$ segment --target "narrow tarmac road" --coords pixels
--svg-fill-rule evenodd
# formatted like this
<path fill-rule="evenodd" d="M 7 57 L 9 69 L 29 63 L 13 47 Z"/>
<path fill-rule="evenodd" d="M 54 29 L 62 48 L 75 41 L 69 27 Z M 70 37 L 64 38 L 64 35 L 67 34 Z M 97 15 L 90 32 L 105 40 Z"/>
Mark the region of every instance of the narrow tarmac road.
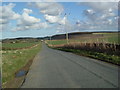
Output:
<path fill-rule="evenodd" d="M 26 79 L 21 88 L 114 88 L 118 87 L 118 67 L 114 65 L 113 65 L 103 62 L 86 57 L 80 56 L 70 53 L 56 50 L 49 48 L 43 43 L 41 52 L 36 56 L 31 67 L 30 66 L 30 70 L 28 73 L 26 77 Z"/>

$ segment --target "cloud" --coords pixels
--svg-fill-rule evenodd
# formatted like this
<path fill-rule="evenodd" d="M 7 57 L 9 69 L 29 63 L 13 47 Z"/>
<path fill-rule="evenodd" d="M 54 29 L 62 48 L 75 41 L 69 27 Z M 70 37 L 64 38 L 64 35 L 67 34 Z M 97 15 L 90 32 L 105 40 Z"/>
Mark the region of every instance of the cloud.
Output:
<path fill-rule="evenodd" d="M 55 23 L 63 25 L 66 25 L 64 24 L 69 22 L 68 21 L 66 17 L 61 18 L 60 16 L 54 16 L 48 15 L 44 15 L 44 17 L 46 20 L 48 22 L 52 24 Z"/>
<path fill-rule="evenodd" d="M 23 25 L 31 26 L 29 25 L 34 24 L 40 22 L 40 19 L 36 18 L 32 16 L 29 16 L 30 13 L 32 13 L 32 10 L 28 9 L 24 8 L 26 9 L 23 9 L 23 13 L 19 19 L 18 20 L 17 26 L 18 24 L 18 26 L 22 25 L 25 26 Z"/>
<path fill-rule="evenodd" d="M 118 10 L 120 10 L 120 0 L 118 3 Z"/>
<path fill-rule="evenodd" d="M 2 30 L 7 30 L 9 26 L 11 20 L 16 20 L 17 24 L 16 22 L 16 27 L 12 28 L 11 30 L 15 31 L 22 30 L 31 30 L 48 28 L 49 27 L 48 23 L 44 22 L 39 22 L 41 21 L 40 19 L 33 16 L 31 16 L 29 15 L 33 13 L 34 12 L 30 9 L 25 8 L 24 7 L 23 12 L 21 15 L 13 11 L 13 9 L 15 6 L 15 4 L 11 3 L 9 3 L 9 4 L 1 6 L 0 7 L 0 13 L 1 11 L 0 18 L 0 28 L 2 28 Z"/>
<path fill-rule="evenodd" d="M 65 18 L 63 17 L 61 17 L 61 15 L 64 10 L 63 6 L 61 4 L 54 2 L 44 2 L 40 3 L 36 2 L 37 3 L 28 3 L 28 5 L 36 8 L 40 11 L 40 13 L 44 14 L 44 17 L 47 22 L 51 24 L 64 24 L 65 22 Z"/>
<path fill-rule="evenodd" d="M 9 20 L 5 19 L 0 18 L 0 24 L 7 24 L 9 22 L 7 21 Z"/>
<path fill-rule="evenodd" d="M 89 8 L 93 8 L 95 10 L 99 12 L 101 11 L 102 12 L 110 9 L 110 8 L 114 10 L 118 8 L 118 3 L 116 2 L 108 2 L 110 1 L 106 2 L 102 2 L 96 1 L 98 2 L 80 2 L 79 5 L 83 5 L 89 7 Z"/>
<path fill-rule="evenodd" d="M 65 20 L 64 20 L 65 18 L 60 19 L 58 16 L 52 17 L 48 15 L 46 16 L 49 17 L 50 18 L 48 18 L 45 19 L 49 21 L 47 22 L 55 22 L 59 23 L 60 20 L 62 22 L 63 21 L 62 25 L 58 25 L 57 27 L 57 31 L 60 32 L 66 32 L 67 29 L 69 31 L 67 32 L 72 31 L 77 31 L 92 30 L 117 30 L 118 28 L 118 18 L 117 14 L 118 6 L 117 8 L 118 3 L 116 2 L 100 2 L 96 1 L 98 2 L 79 2 L 79 4 L 81 7 L 84 6 L 88 8 L 84 10 L 83 9 L 83 14 L 85 19 L 79 20 L 77 20 L 75 24 L 71 24 L 70 22 L 67 22 L 66 26 L 65 24 Z"/>
<path fill-rule="evenodd" d="M 39 11 L 43 14 L 52 15 L 50 16 L 55 16 L 60 15 L 63 11 L 64 9 L 62 5 L 58 3 L 54 2 L 44 2 L 40 3 L 42 2 L 38 3 L 40 2 L 37 2 L 33 3 L 28 3 L 28 5 L 39 9 Z"/>
<path fill-rule="evenodd" d="M 40 19 L 30 15 L 31 14 L 34 12 L 30 9 L 25 8 L 23 9 L 23 13 L 21 15 L 13 11 L 13 9 L 15 6 L 15 4 L 11 3 L 9 3 L 9 4 L 1 6 L 0 7 L 0 12 L 3 14 L 0 14 L 0 28 L 2 28 L 2 30 L 6 30 L 8 29 L 11 20 L 16 20 L 16 26 L 13 28 L 9 28 L 10 29 L 13 31 L 24 30 L 33 30 L 37 29 L 38 30 L 42 29 L 47 28 L 49 27 L 48 23 L 44 22 L 39 22 L 41 21 Z"/>
<path fill-rule="evenodd" d="M 116 2 L 80 2 L 79 5 L 82 6 L 86 6 L 89 8 L 83 11 L 84 18 L 85 17 L 87 18 L 83 21 L 80 20 L 80 25 L 78 26 L 77 24 L 75 25 L 77 29 L 82 30 L 117 30 L 118 26 L 118 20 L 117 16 L 118 18 L 117 12 L 118 8 L 117 7 L 118 3 Z"/>
<path fill-rule="evenodd" d="M 98 0 L 100 1 L 96 0 L 80 0 L 80 2 L 119 2 L 120 0 Z"/>
<path fill-rule="evenodd" d="M 29 25 L 31 26 L 23 25 L 25 26 L 20 26 L 13 28 L 13 31 L 17 31 L 28 30 L 38 30 L 48 28 L 50 26 L 48 24 L 44 22 L 45 23 L 38 23 Z"/>
<path fill-rule="evenodd" d="M 19 14 L 14 12 L 13 9 L 15 6 L 16 5 L 12 3 L 8 3 L 10 4 L 4 6 L 0 6 L 1 9 L 0 10 L 2 13 L 0 16 L 3 18 L 1 19 L 9 19 L 7 20 L 12 19 L 16 19 L 20 17 L 20 15 Z"/>
<path fill-rule="evenodd" d="M 1 12 L 0 17 L 0 28 L 1 26 L 3 31 L 7 26 L 8 25 L 10 20 L 14 20 L 19 18 L 21 16 L 19 14 L 14 12 L 13 9 L 15 6 L 15 4 L 11 3 L 7 4 L 9 5 L 0 6 L 0 14 Z"/>
<path fill-rule="evenodd" d="M 23 30 L 33 30 L 37 29 L 46 28 L 48 27 L 48 24 L 46 22 L 42 23 L 41 23 L 39 18 L 35 18 L 35 17 L 28 15 L 31 14 L 33 11 L 30 9 L 25 9 L 27 8 L 23 9 L 23 13 L 19 19 L 17 21 L 17 27 L 13 29 L 14 31 Z"/>
<path fill-rule="evenodd" d="M 93 21 L 94 18 L 95 20 L 96 16 L 96 12 L 92 9 L 86 9 L 88 10 L 84 10 L 83 13 L 88 19 Z"/>
<path fill-rule="evenodd" d="M 52 16 L 47 14 L 43 16 L 45 17 L 43 18 L 45 18 L 47 22 L 52 23 L 58 23 L 61 18 L 58 16 Z"/>

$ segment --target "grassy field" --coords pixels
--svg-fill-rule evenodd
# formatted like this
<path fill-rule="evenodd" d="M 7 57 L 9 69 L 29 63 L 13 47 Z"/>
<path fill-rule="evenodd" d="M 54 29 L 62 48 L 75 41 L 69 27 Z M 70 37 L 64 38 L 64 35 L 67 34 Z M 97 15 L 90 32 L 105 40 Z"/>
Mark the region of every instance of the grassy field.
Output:
<path fill-rule="evenodd" d="M 101 43 L 113 43 L 120 44 L 119 40 L 118 42 L 118 37 L 120 34 L 119 32 L 119 34 L 117 33 L 94 33 L 90 35 L 83 35 L 74 37 L 76 38 L 70 39 L 69 38 L 69 43 L 92 43 L 96 42 Z M 48 41 L 47 40 L 48 44 L 57 45 L 63 44 L 67 44 L 66 39 L 61 39 L 63 40 L 54 40 Z"/>
<path fill-rule="evenodd" d="M 118 39 L 120 35 L 120 33 L 99 33 L 99 35 L 103 35 L 104 38 L 102 38 L 106 40 L 103 40 L 109 43 L 119 43 L 120 45 L 119 39 Z M 94 33 L 92 34 L 96 34 L 98 33 Z"/>
<path fill-rule="evenodd" d="M 21 42 L 19 43 L 11 43 L 7 44 L 9 43 L 4 43 L 2 44 L 2 48 L 13 48 L 11 49 L 16 48 L 21 48 L 30 47 L 37 44 L 39 42 L 34 42 L 28 43 L 30 42 L 23 42 L 25 43 Z"/>
<path fill-rule="evenodd" d="M 16 43 L 12 44 L 14 43 L 10 44 L 4 44 L 3 43 L 4 47 L 11 48 L 22 48 L 31 46 L 35 45 L 37 45 L 31 48 L 15 50 L 3 50 L 2 53 L 2 83 L 3 85 L 7 83 L 13 79 L 14 79 L 15 75 L 15 71 L 16 72 L 21 68 L 27 64 L 29 60 L 33 59 L 35 55 L 39 52 L 41 47 L 41 43 L 39 42 L 27 43 L 28 42 L 24 43 Z"/>

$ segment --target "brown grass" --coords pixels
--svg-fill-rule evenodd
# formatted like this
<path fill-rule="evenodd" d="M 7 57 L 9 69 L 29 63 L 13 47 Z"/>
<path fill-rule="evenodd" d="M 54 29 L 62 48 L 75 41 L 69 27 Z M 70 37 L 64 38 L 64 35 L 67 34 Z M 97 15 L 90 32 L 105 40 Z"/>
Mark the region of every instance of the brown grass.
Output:
<path fill-rule="evenodd" d="M 104 43 L 71 43 L 69 44 L 55 45 L 51 45 L 52 47 L 59 48 L 73 49 L 82 50 L 91 51 L 95 52 L 104 53 L 111 55 L 118 55 L 119 57 L 120 49 L 120 44 L 116 44 Z"/>

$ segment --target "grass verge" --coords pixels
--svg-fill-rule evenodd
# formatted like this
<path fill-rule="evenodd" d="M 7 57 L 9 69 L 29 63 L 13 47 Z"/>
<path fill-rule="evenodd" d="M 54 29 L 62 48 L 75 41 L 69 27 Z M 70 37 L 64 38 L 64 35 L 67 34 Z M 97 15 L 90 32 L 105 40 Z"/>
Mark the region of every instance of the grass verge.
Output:
<path fill-rule="evenodd" d="M 3 88 L 7 88 L 7 84 L 12 81 L 13 81 L 15 77 L 15 73 L 19 71 L 17 70 L 19 70 L 27 65 L 29 61 L 33 59 L 38 52 L 39 52 L 41 47 L 41 43 L 40 43 L 36 46 L 31 48 L 19 50 L 10 50 L 2 51 L 5 53 L 2 53 L 2 84 Z M 30 66 L 29 64 L 28 66 Z"/>
<path fill-rule="evenodd" d="M 53 48 L 55 49 L 64 51 L 69 52 L 70 52 L 80 55 L 89 57 L 97 59 L 103 61 L 111 63 L 117 65 L 119 65 L 120 61 L 120 57 L 115 55 L 108 55 L 104 53 L 93 52 L 89 51 L 81 50 L 70 49 L 62 48 Z"/>
<path fill-rule="evenodd" d="M 3 43 L 2 46 L 2 50 L 11 50 L 16 49 L 17 50 L 18 49 L 29 48 L 39 43 L 37 42 L 23 42 L 25 43 L 20 42 L 18 43 Z"/>

